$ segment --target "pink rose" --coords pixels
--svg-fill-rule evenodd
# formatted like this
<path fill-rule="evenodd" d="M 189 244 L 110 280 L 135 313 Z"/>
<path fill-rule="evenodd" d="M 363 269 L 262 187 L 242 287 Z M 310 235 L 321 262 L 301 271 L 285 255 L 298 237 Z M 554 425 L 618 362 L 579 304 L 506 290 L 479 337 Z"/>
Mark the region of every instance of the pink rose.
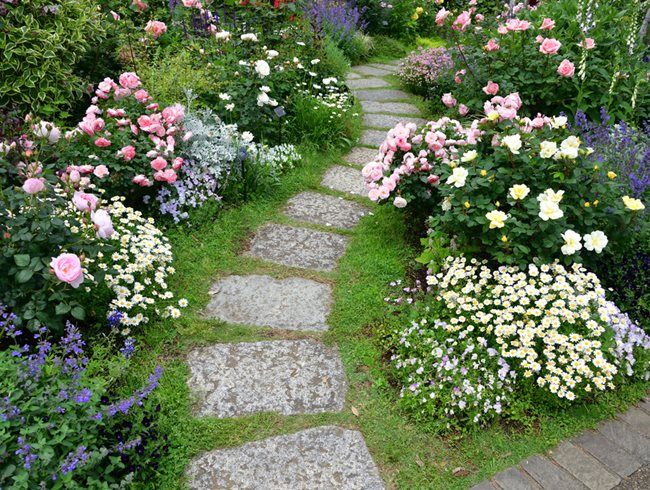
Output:
<path fill-rule="evenodd" d="M 496 83 L 490 80 L 485 87 L 482 88 L 485 94 L 490 95 L 495 95 L 498 93 L 499 89 L 499 85 Z"/>
<path fill-rule="evenodd" d="M 452 27 L 454 30 L 463 31 L 471 24 L 471 17 L 469 11 L 464 11 L 453 21 Z"/>
<path fill-rule="evenodd" d="M 568 78 L 573 77 L 575 70 L 575 65 L 571 62 L 565 58 L 560 64 L 557 69 L 557 72 L 560 76 Z"/>
<path fill-rule="evenodd" d="M 483 15 L 479 13 L 475 15 L 475 21 L 478 23 L 482 22 L 484 19 L 484 15 Z"/>
<path fill-rule="evenodd" d="M 441 99 L 443 103 L 446 107 L 450 108 L 456 105 L 457 101 L 452 95 L 451 93 L 444 93 Z"/>
<path fill-rule="evenodd" d="M 119 21 L 120 19 L 120 15 L 117 13 L 113 11 L 110 11 L 110 12 L 112 16 L 115 21 Z"/>
<path fill-rule="evenodd" d="M 111 142 L 107 139 L 103 137 L 101 137 L 96 140 L 95 140 L 94 144 L 98 147 L 107 147 L 111 145 Z"/>
<path fill-rule="evenodd" d="M 105 177 L 105 176 L 109 175 L 109 171 L 107 167 L 108 166 L 101 164 L 103 165 L 98 165 L 93 171 L 93 173 L 96 177 L 101 178 Z"/>
<path fill-rule="evenodd" d="M 172 106 L 166 107 L 162 112 L 162 116 L 165 121 L 169 124 L 175 124 L 183 120 L 184 116 L 184 110 L 180 103 Z"/>
<path fill-rule="evenodd" d="M 443 7 L 437 12 L 435 20 L 435 23 L 440 26 L 440 25 L 444 24 L 445 21 L 450 14 L 451 12 L 447 10 Z"/>
<path fill-rule="evenodd" d="M 469 110 L 469 109 L 466 105 L 462 104 L 460 104 L 458 109 L 461 116 L 465 116 L 468 114 Z"/>
<path fill-rule="evenodd" d="M 200 6 L 199 0 L 182 0 L 183 5 L 190 8 L 192 7 L 196 7 Z"/>
<path fill-rule="evenodd" d="M 183 158 L 179 157 L 177 157 L 173 160 L 172 167 L 174 170 L 178 170 L 183 166 L 184 162 Z"/>
<path fill-rule="evenodd" d="M 529 29 L 531 25 L 528 21 L 513 18 L 506 21 L 506 29 L 509 31 L 524 31 Z"/>
<path fill-rule="evenodd" d="M 111 218 L 108 212 L 102 209 L 95 211 L 91 214 L 91 219 L 96 229 L 98 237 L 104 239 L 110 238 L 113 235 L 114 231 Z"/>
<path fill-rule="evenodd" d="M 39 193 L 45 189 L 44 179 L 40 178 L 29 178 L 23 183 L 22 189 L 28 194 L 33 195 Z"/>
<path fill-rule="evenodd" d="M 156 38 L 160 37 L 162 35 L 167 32 L 167 27 L 165 23 L 160 21 L 150 20 L 145 27 L 145 31 L 149 34 Z"/>
<path fill-rule="evenodd" d="M 79 211 L 84 212 L 89 212 L 95 210 L 99 201 L 97 197 L 92 194 L 87 193 L 80 191 L 76 191 L 73 196 L 72 201 L 75 206 Z"/>
<path fill-rule="evenodd" d="M 81 267 L 81 261 L 77 255 L 69 253 L 64 253 L 51 260 L 50 266 L 57 278 L 62 282 L 70 284 L 73 288 L 77 288 L 84 281 L 83 271 Z"/>
<path fill-rule="evenodd" d="M 454 80 L 456 84 L 461 84 L 463 81 L 461 77 L 462 75 L 463 77 L 466 73 L 466 71 L 467 70 L 463 69 L 461 70 L 460 70 L 455 73 Z"/>
<path fill-rule="evenodd" d="M 138 10 L 142 11 L 146 10 L 147 6 L 148 5 L 141 0 L 132 0 L 132 5 L 135 6 Z"/>
<path fill-rule="evenodd" d="M 593 38 L 587 38 L 582 41 L 577 45 L 584 49 L 589 50 L 593 49 L 595 46 L 595 42 Z"/>
<path fill-rule="evenodd" d="M 148 178 L 141 174 L 136 176 L 132 179 L 132 182 L 142 187 L 147 187 L 151 186 L 151 183 Z"/>
<path fill-rule="evenodd" d="M 502 25 L 500 25 L 497 30 L 497 31 L 500 35 L 504 35 L 508 33 L 508 30 L 506 26 Z"/>
<path fill-rule="evenodd" d="M 131 145 L 129 145 L 122 148 L 122 149 L 117 152 L 118 156 L 122 156 L 123 157 L 125 161 L 129 161 L 133 159 L 135 157 L 136 153 L 136 148 Z"/>
<path fill-rule="evenodd" d="M 140 86 L 141 82 L 139 78 L 135 73 L 131 72 L 126 72 L 121 74 L 119 78 L 119 84 L 125 89 L 134 89 Z"/>
<path fill-rule="evenodd" d="M 547 38 L 542 41 L 539 50 L 540 52 L 547 55 L 556 54 L 559 50 L 562 44 L 558 40 L 551 38 Z"/>
<path fill-rule="evenodd" d="M 542 23 L 540 27 L 541 30 L 549 30 L 553 29 L 555 25 L 555 21 L 552 19 L 548 18 L 544 18 Z"/>
<path fill-rule="evenodd" d="M 490 39 L 486 45 L 484 47 L 485 50 L 489 52 L 496 51 L 500 49 L 500 45 L 497 43 L 495 39 Z"/>
<path fill-rule="evenodd" d="M 158 157 L 153 160 L 152 160 L 150 164 L 153 169 L 157 171 L 161 171 L 167 167 L 167 162 L 164 158 L 160 157 Z"/>
<path fill-rule="evenodd" d="M 163 171 L 159 171 L 154 174 L 154 179 L 157 181 L 172 183 L 176 181 L 177 177 L 176 172 L 172 169 L 167 169 Z"/>
<path fill-rule="evenodd" d="M 139 89 L 141 90 L 136 91 L 134 95 L 134 96 L 138 102 L 142 103 L 146 103 L 150 98 L 150 97 L 147 91 L 143 89 Z"/>

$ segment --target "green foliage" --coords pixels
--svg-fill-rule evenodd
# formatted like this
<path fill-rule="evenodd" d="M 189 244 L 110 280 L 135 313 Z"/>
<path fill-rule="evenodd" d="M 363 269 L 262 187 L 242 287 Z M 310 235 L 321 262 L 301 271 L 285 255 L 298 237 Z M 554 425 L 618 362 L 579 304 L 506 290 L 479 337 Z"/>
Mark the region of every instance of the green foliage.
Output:
<path fill-rule="evenodd" d="M 37 115 L 61 117 L 69 106 L 85 89 L 83 81 L 75 70 L 75 66 L 93 43 L 103 36 L 95 3 L 88 0 L 63 0 L 54 3 L 48 0 L 17 1 L 15 5 L 4 3 L 5 14 L 0 16 L 0 51 L 2 58 L 0 65 L 0 107 L 14 109 L 23 115 L 31 112 Z"/>
<path fill-rule="evenodd" d="M 352 65 L 360 64 L 368 59 L 374 51 L 375 45 L 373 38 L 360 32 L 356 32 L 354 35 L 339 42 L 339 46 Z"/>
<path fill-rule="evenodd" d="M 344 77 L 350 68 L 350 62 L 342 50 L 338 47 L 336 43 L 329 39 L 325 39 L 323 47 L 323 55 L 321 59 L 321 68 L 324 73 L 328 73 L 336 77 Z"/>

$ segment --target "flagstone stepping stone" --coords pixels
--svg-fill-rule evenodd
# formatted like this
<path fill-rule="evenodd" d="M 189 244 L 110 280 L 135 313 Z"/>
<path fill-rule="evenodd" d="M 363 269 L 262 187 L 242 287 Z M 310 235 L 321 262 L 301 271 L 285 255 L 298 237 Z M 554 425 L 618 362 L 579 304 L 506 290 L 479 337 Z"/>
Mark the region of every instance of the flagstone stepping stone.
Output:
<path fill-rule="evenodd" d="M 324 331 L 329 328 L 326 322 L 332 300 L 332 291 L 329 285 L 318 282 L 296 277 L 281 279 L 260 275 L 239 276 L 233 275 L 221 279 L 214 284 L 210 292 L 213 297 L 205 309 L 206 316 L 219 319 L 231 323 L 292 330 Z"/>
<path fill-rule="evenodd" d="M 360 78 L 358 79 L 353 79 L 349 80 L 347 84 L 350 89 L 361 89 L 374 88 L 389 87 L 390 85 L 388 82 L 380 78 Z"/>
<path fill-rule="evenodd" d="M 470 490 L 500 490 L 495 485 L 488 481 L 484 481 L 472 487 Z"/>
<path fill-rule="evenodd" d="M 510 468 L 497 474 L 493 477 L 493 481 L 501 488 L 507 490 L 541 490 L 541 488 L 532 478 L 516 468 Z"/>
<path fill-rule="evenodd" d="M 597 432 L 589 430 L 571 440 L 572 443 L 581 447 L 597 459 L 610 471 L 622 477 L 626 477 L 630 475 L 640 468 L 642 464 L 639 460 L 629 453 L 608 440 L 604 436 Z"/>
<path fill-rule="evenodd" d="M 410 98 L 408 94 L 400 90 L 394 89 L 375 89 L 373 90 L 358 90 L 354 92 L 355 96 L 361 101 L 377 101 L 379 102 L 384 101 L 404 99 Z"/>
<path fill-rule="evenodd" d="M 276 224 L 269 224 L 260 228 L 255 235 L 251 243 L 250 248 L 246 255 L 286 266 L 324 271 L 330 271 L 335 268 L 338 260 L 344 253 L 349 241 L 348 237 L 337 234 Z"/>
<path fill-rule="evenodd" d="M 385 140 L 387 135 L 387 130 L 381 130 L 367 129 L 361 134 L 360 143 L 364 145 L 376 147 L 378 148 Z"/>
<path fill-rule="evenodd" d="M 647 437 L 650 437 L 650 415 L 645 412 L 639 408 L 633 407 L 618 416 L 628 424 L 634 429 Z"/>
<path fill-rule="evenodd" d="M 330 168 L 325 174 L 321 183 L 322 186 L 342 192 L 354 194 L 362 196 L 367 196 L 367 193 L 364 180 L 361 174 L 360 170 L 345 166 L 339 166 L 338 165 Z"/>
<path fill-rule="evenodd" d="M 621 479 L 608 471 L 601 465 L 599 461 L 581 449 L 568 442 L 563 442 L 551 451 L 552 459 L 585 485 L 591 490 L 609 490 L 618 484 Z"/>
<path fill-rule="evenodd" d="M 383 76 L 391 74 L 394 70 L 386 70 L 375 66 L 365 65 L 358 66 L 352 67 L 352 72 L 360 73 L 361 74 L 371 76 Z"/>
<path fill-rule="evenodd" d="M 357 79 L 363 78 L 360 74 L 352 72 L 351 72 L 346 75 L 346 79 L 348 80 Z"/>
<path fill-rule="evenodd" d="M 362 109 L 366 113 L 377 113 L 398 114 L 414 116 L 420 116 L 420 111 L 414 104 L 399 102 L 382 102 L 361 100 Z"/>
<path fill-rule="evenodd" d="M 232 489 L 245 490 L 344 490 L 379 490 L 385 487 L 360 432 L 333 426 L 324 426 L 286 435 L 248 443 L 239 447 L 208 452 L 191 462 L 187 472 L 189 488 L 195 490 Z"/>
<path fill-rule="evenodd" d="M 398 71 L 399 67 L 399 61 L 398 64 L 391 64 L 375 63 L 371 63 L 367 66 L 369 66 L 381 69 L 387 71 L 391 73 L 395 73 Z"/>
<path fill-rule="evenodd" d="M 379 153 L 377 149 L 371 149 L 363 147 L 354 147 L 344 158 L 346 162 L 357 165 L 364 166 L 368 163 L 375 160 L 375 159 Z"/>
<path fill-rule="evenodd" d="M 413 123 L 419 126 L 425 125 L 426 119 L 395 115 L 377 114 L 369 113 L 363 115 L 363 123 L 365 127 L 373 127 L 391 129 L 399 123 Z"/>
<path fill-rule="evenodd" d="M 598 425 L 598 431 L 611 441 L 644 462 L 650 462 L 650 440 L 634 430 L 628 425 L 621 421 L 616 420 L 612 420 Z"/>
<path fill-rule="evenodd" d="M 548 489 L 577 490 L 586 490 L 586 487 L 562 468 L 554 464 L 544 456 L 538 455 L 534 455 L 522 463 L 522 468 L 538 482 L 543 488 Z"/>
<path fill-rule="evenodd" d="M 344 405 L 347 383 L 338 350 L 315 340 L 276 341 L 215 344 L 195 349 L 187 356 L 191 375 L 188 382 L 191 392 L 198 400 L 196 415 L 221 418 L 242 416 L 262 412 L 276 412 L 284 415 L 331 412 L 341 411 Z"/>
<path fill-rule="evenodd" d="M 325 226 L 331 226 L 344 229 L 352 229 L 358 222 L 367 212 L 367 208 L 359 203 L 348 201 L 340 198 L 313 192 L 303 192 L 289 200 L 288 206 L 284 212 L 285 215 L 295 219 Z"/>

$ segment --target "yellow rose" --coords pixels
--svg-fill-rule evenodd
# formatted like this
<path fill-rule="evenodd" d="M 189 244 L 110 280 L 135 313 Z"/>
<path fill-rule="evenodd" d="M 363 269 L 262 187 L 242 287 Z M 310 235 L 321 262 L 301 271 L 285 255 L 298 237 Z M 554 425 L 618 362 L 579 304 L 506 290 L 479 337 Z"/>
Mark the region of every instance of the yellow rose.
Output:
<path fill-rule="evenodd" d="M 509 190 L 510 196 L 515 200 L 521 200 L 525 198 L 530 192 L 530 188 L 529 188 L 524 184 L 514 184 Z"/>
<path fill-rule="evenodd" d="M 482 176 L 486 176 L 487 174 L 487 172 L 484 168 L 483 171 L 482 169 L 480 173 L 481 175 Z"/>
<path fill-rule="evenodd" d="M 645 207 L 641 200 L 629 197 L 630 196 L 623 196 L 622 199 L 624 203 L 627 208 L 633 211 L 639 211 L 645 209 Z"/>
<path fill-rule="evenodd" d="M 610 171 L 607 173 L 607 177 L 610 179 L 615 179 L 617 176 L 616 172 Z"/>
<path fill-rule="evenodd" d="M 485 217 L 490 221 L 489 225 L 489 229 L 500 228 L 504 227 L 504 223 L 508 217 L 506 213 L 496 210 L 486 213 Z"/>
<path fill-rule="evenodd" d="M 501 237 L 501 241 L 504 243 L 507 243 L 508 241 L 508 239 L 506 235 L 504 235 Z"/>
<path fill-rule="evenodd" d="M 424 11 L 425 10 L 421 7 L 417 7 L 415 11 L 418 14 L 422 14 Z"/>
<path fill-rule="evenodd" d="M 415 21 L 418 20 L 419 16 L 417 13 L 414 13 L 411 17 L 411 19 Z"/>
<path fill-rule="evenodd" d="M 471 205 L 470 205 L 469 201 L 466 201 L 464 204 L 465 208 L 469 209 Z"/>

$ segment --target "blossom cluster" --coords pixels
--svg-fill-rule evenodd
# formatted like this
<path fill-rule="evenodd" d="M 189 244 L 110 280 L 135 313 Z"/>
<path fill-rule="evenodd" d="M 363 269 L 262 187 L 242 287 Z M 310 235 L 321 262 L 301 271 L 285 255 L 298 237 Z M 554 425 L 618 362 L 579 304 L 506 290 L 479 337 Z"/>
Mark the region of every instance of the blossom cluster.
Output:
<path fill-rule="evenodd" d="M 400 63 L 399 71 L 398 75 L 403 83 L 421 93 L 426 94 L 430 87 L 438 85 L 440 75 L 452 68 L 453 64 L 452 58 L 445 48 L 429 48 L 431 49 L 420 48 L 419 50 L 411 53 Z"/>

